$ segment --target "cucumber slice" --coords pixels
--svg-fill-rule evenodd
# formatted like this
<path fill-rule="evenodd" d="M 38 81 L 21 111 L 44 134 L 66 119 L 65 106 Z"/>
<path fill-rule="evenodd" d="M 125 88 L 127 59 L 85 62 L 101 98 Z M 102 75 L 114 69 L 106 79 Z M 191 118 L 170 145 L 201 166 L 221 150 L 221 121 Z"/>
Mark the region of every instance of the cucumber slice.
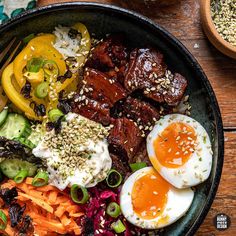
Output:
<path fill-rule="evenodd" d="M 0 126 L 2 126 L 6 120 L 8 112 L 8 108 L 4 108 L 0 114 Z"/>
<path fill-rule="evenodd" d="M 33 176 L 36 174 L 37 168 L 35 165 L 26 161 L 21 160 L 17 159 L 5 159 L 4 161 L 0 163 L 0 168 L 3 174 L 9 178 L 13 179 L 19 172 L 19 171 L 23 170 L 27 170 L 28 172 L 28 176 L 32 177 Z"/>
<path fill-rule="evenodd" d="M 22 138 L 24 137 L 20 137 L 18 138 L 14 138 L 14 140 L 22 144 L 31 149 L 35 148 L 37 146 L 28 139 Z"/>
<path fill-rule="evenodd" d="M 29 123 L 28 120 L 21 115 L 13 113 L 10 113 L 7 117 L 6 121 L 4 123 L 0 129 L 0 136 L 3 136 L 9 139 L 12 139 L 21 137 L 26 138 L 30 135 L 31 131 L 31 128 Z"/>

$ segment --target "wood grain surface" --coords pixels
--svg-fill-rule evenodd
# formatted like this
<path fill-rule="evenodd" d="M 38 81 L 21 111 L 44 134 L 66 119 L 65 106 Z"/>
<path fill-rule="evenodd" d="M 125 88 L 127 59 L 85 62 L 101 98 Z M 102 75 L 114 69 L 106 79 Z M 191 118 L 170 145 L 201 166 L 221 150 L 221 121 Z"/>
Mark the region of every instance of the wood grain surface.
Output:
<path fill-rule="evenodd" d="M 196 236 L 213 236 L 236 235 L 236 60 L 231 59 L 223 55 L 212 46 L 207 39 L 202 30 L 201 25 L 199 4 L 198 0 L 170 0 L 176 3 L 169 6 L 162 6 L 158 5 L 158 0 L 152 2 L 147 5 L 141 0 L 92 0 L 95 2 L 106 3 L 121 6 L 125 8 L 134 10 L 145 15 L 167 29 L 181 41 L 197 59 L 203 68 L 208 77 L 215 92 L 221 109 L 223 119 L 225 134 L 225 162 L 221 181 L 218 192 L 211 209 L 204 222 L 199 229 Z M 218 213 L 225 213 L 231 217 L 231 227 L 226 231 L 221 232 L 216 230 L 213 224 L 213 217 Z M 63 0 L 39 0 L 40 6 L 58 2 L 66 2 Z M 169 4 L 171 1 L 166 0 Z"/>

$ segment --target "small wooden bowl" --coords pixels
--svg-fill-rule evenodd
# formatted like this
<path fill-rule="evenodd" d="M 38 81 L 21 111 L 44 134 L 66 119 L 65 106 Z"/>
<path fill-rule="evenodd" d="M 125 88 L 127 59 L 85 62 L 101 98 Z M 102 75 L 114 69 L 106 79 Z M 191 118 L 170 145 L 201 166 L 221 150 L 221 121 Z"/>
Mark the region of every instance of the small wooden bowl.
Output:
<path fill-rule="evenodd" d="M 200 3 L 201 9 L 200 7 L 201 12 L 201 16 L 203 28 L 208 38 L 215 47 L 224 54 L 235 59 L 236 59 L 236 47 L 225 41 L 217 31 L 215 27 L 214 23 L 212 19 L 211 14 L 210 4 L 211 0 L 201 0 Z"/>

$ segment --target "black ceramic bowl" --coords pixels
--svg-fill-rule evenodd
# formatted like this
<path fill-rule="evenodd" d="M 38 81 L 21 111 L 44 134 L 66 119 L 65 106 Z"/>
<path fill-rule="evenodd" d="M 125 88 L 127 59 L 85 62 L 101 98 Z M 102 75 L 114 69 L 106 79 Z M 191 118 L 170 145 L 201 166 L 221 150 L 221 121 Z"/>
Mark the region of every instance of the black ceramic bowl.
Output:
<path fill-rule="evenodd" d="M 25 13 L 1 26 L 0 31 L 0 48 L 3 48 L 12 37 L 17 36 L 20 40 L 31 33 L 52 32 L 55 26 L 59 24 L 71 26 L 75 22 L 82 21 L 88 28 L 90 33 L 94 33 L 97 37 L 101 37 L 108 33 L 119 32 L 123 32 L 127 38 L 127 42 L 133 46 L 140 46 L 151 45 L 162 51 L 165 57 L 166 62 L 171 69 L 184 75 L 188 80 L 189 84 L 187 94 L 190 94 L 190 102 L 192 106 L 192 117 L 201 123 L 206 129 L 211 137 L 214 154 L 212 171 L 208 180 L 196 188 L 196 191 L 193 203 L 187 214 L 174 224 L 168 227 L 163 231 L 163 235 L 174 236 L 193 235 L 200 225 L 208 212 L 215 196 L 220 179 L 223 163 L 224 144 L 223 141 L 223 132 L 221 116 L 215 95 L 209 82 L 206 76 L 198 63 L 184 46 L 174 37 L 164 29 L 150 20 L 138 14 L 117 7 L 92 3 L 83 3 L 66 3 L 49 6 L 38 9 Z"/>

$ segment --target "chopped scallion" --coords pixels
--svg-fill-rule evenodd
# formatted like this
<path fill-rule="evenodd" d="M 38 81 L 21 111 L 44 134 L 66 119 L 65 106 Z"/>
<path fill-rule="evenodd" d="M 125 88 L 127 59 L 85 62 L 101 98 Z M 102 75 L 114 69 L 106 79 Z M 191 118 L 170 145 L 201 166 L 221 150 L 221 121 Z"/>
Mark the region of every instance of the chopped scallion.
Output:
<path fill-rule="evenodd" d="M 48 60 L 44 62 L 43 67 L 43 68 L 45 75 L 46 78 L 57 78 L 59 74 L 59 69 L 55 61 L 51 60 Z"/>
<path fill-rule="evenodd" d="M 86 188 L 78 185 L 77 184 L 73 184 L 75 185 L 72 185 L 70 192 L 72 200 L 76 203 L 80 204 L 84 204 L 89 200 L 89 196 L 90 197 L 88 192 Z M 79 199 L 78 195 L 81 194 L 82 194 L 81 198 Z"/>
<path fill-rule="evenodd" d="M 132 171 L 133 172 L 134 172 L 145 167 L 147 167 L 147 164 L 144 162 L 139 162 L 135 163 L 129 164 Z"/>
<path fill-rule="evenodd" d="M 48 114 L 50 121 L 55 122 L 61 117 L 64 116 L 63 112 L 61 110 L 57 109 L 54 109 L 50 110 Z"/>
<path fill-rule="evenodd" d="M 33 178 L 32 183 L 33 186 L 38 187 L 44 186 L 48 184 L 49 176 L 47 172 L 43 171 L 39 171 L 35 177 Z"/>
<path fill-rule="evenodd" d="M 123 179 L 121 174 L 116 170 L 115 169 L 111 169 L 108 174 L 106 180 L 108 186 L 112 188 L 114 188 L 118 187 L 121 183 Z"/>
<path fill-rule="evenodd" d="M 49 87 L 48 82 L 43 82 L 38 85 L 37 86 L 35 90 L 35 96 L 42 99 L 43 98 L 45 98 L 48 94 L 48 89 Z"/>
<path fill-rule="evenodd" d="M 24 180 L 28 175 L 28 170 L 23 170 L 25 169 L 21 170 L 14 178 L 14 181 L 17 183 L 22 183 Z"/>
<path fill-rule="evenodd" d="M 116 218 L 120 215 L 121 211 L 120 206 L 115 202 L 111 202 L 108 206 L 106 210 L 106 213 L 111 216 L 111 217 Z"/>
<path fill-rule="evenodd" d="M 27 62 L 26 68 L 28 72 L 35 72 L 35 73 L 39 72 L 40 68 L 43 66 L 44 60 L 41 58 L 33 58 Z"/>
<path fill-rule="evenodd" d="M 124 232 L 126 229 L 125 225 L 123 224 L 121 220 L 119 220 L 111 224 L 111 227 L 115 232 L 119 234 L 120 233 Z"/>

